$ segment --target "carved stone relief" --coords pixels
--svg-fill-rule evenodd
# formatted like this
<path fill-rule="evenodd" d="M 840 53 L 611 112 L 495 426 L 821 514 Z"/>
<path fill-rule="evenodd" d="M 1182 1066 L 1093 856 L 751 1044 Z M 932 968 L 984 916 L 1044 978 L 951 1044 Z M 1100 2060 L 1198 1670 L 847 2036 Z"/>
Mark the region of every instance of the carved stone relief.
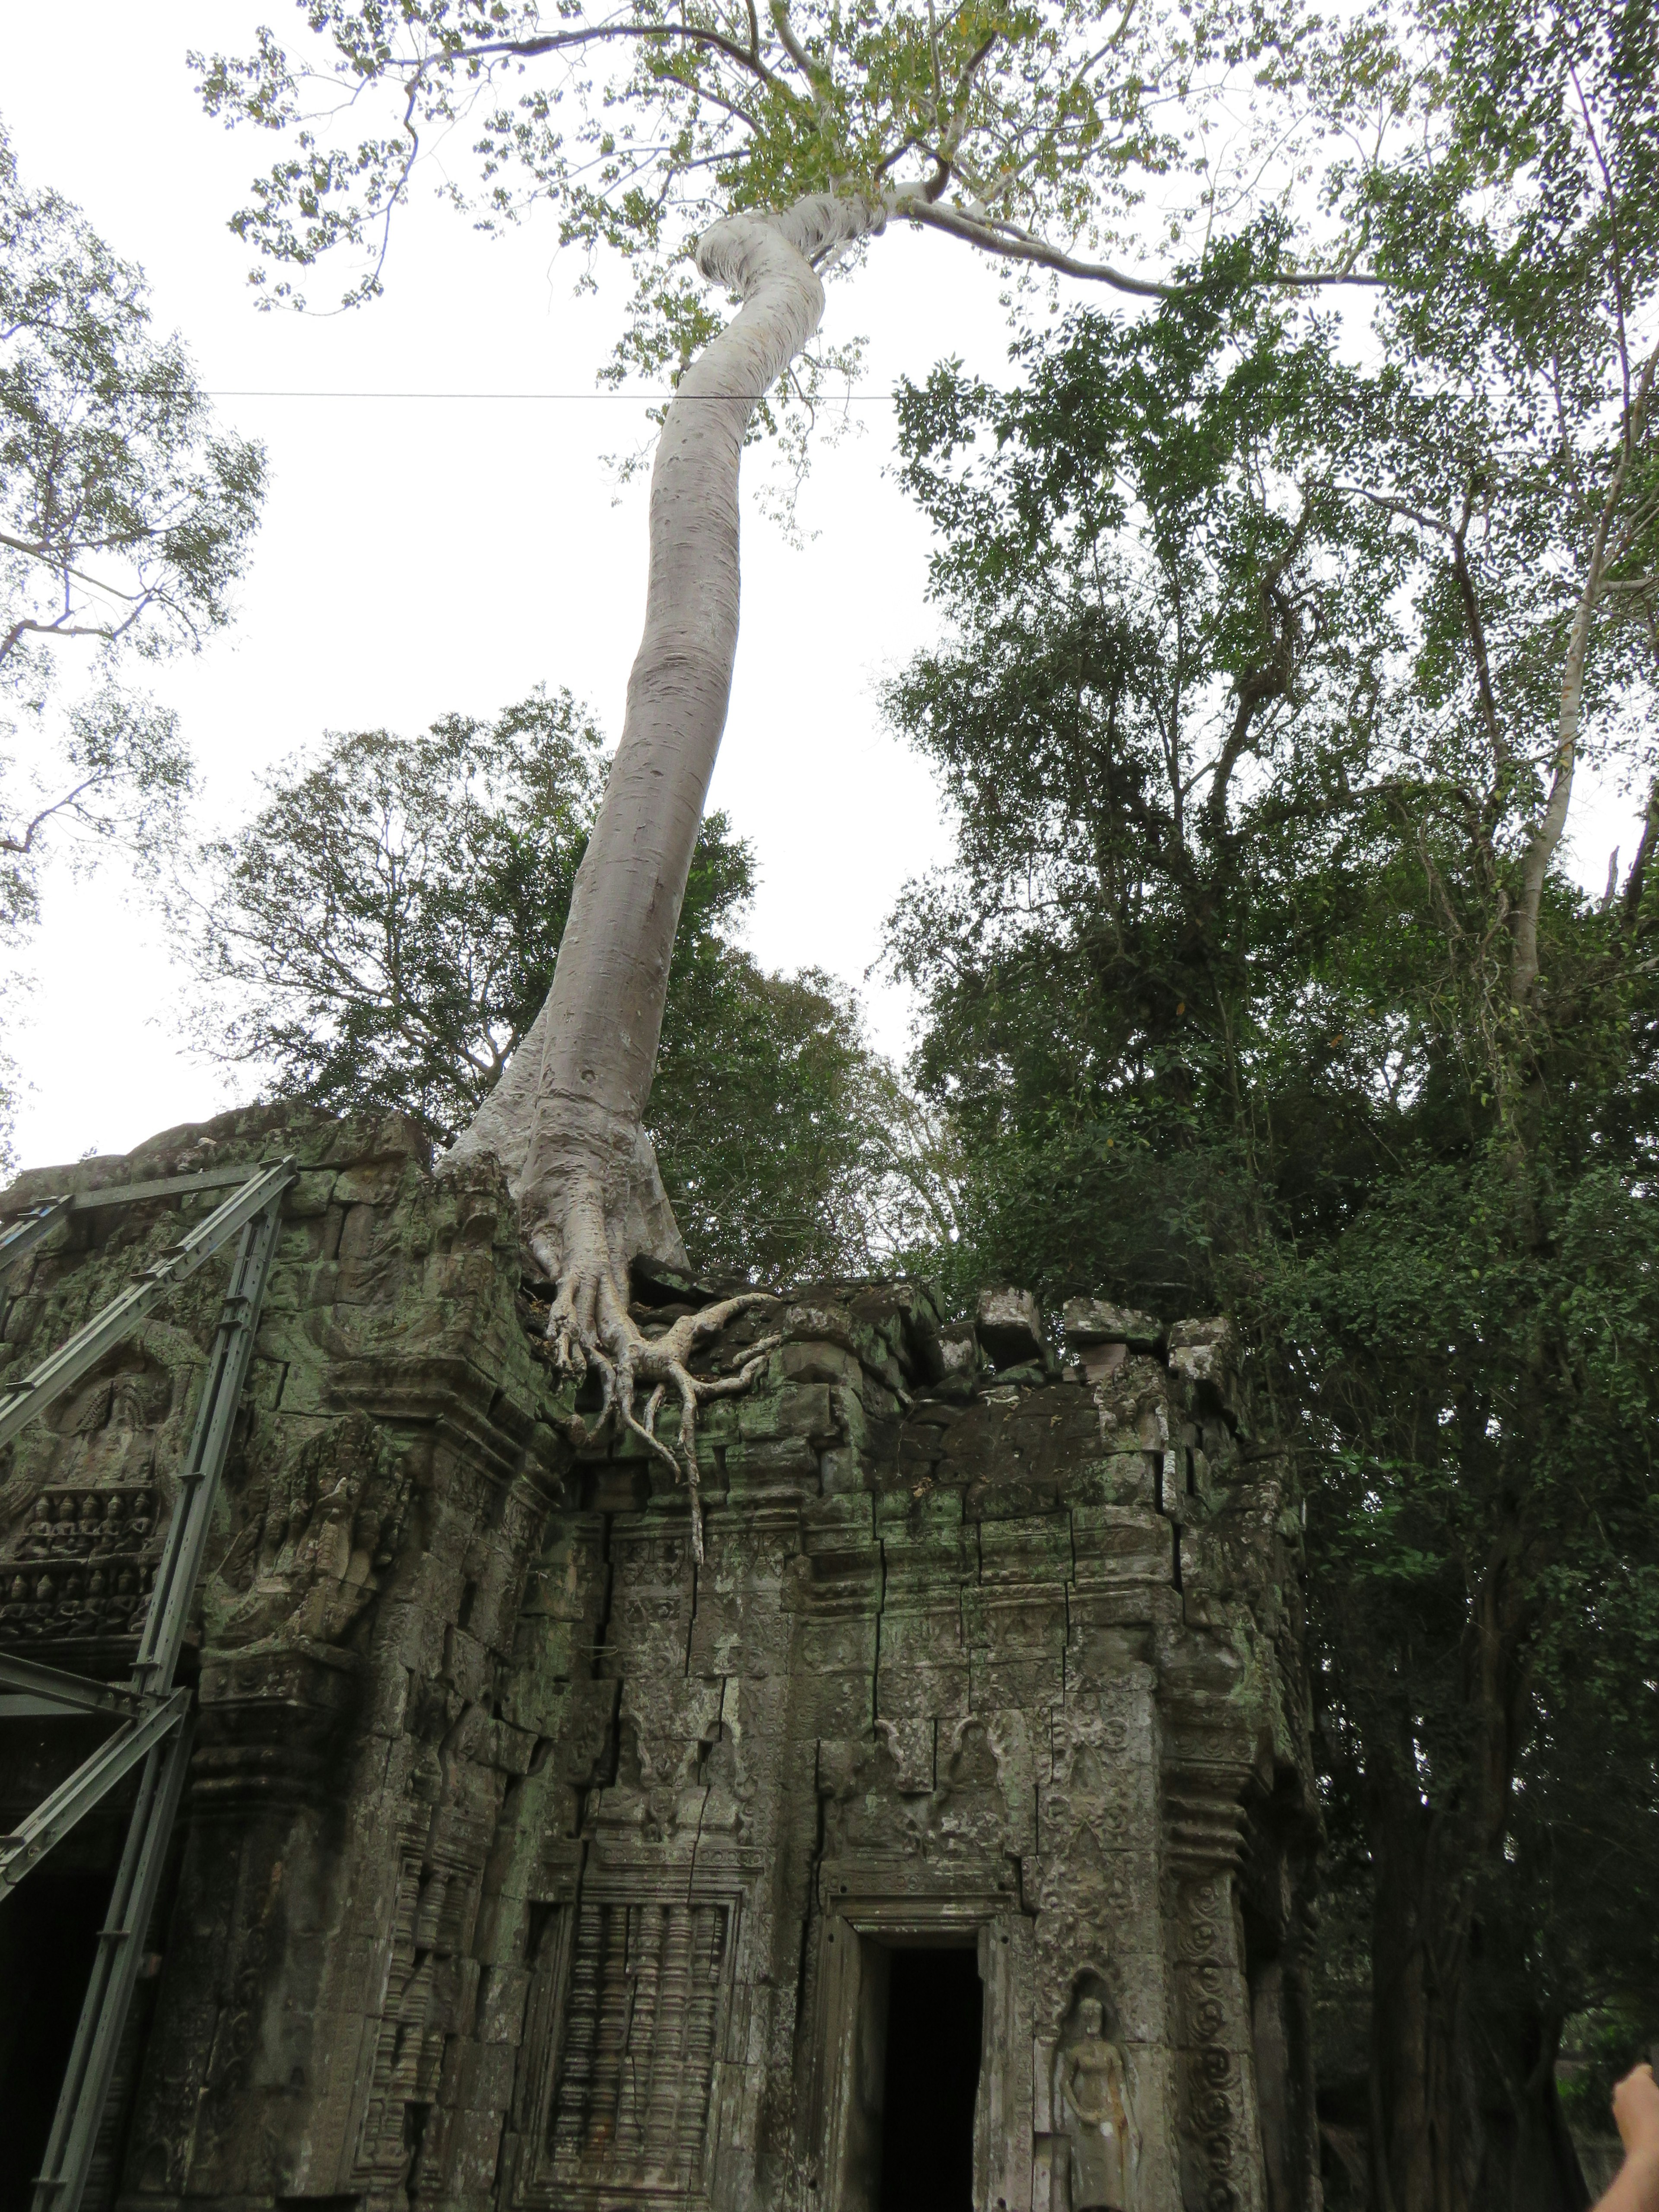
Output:
<path fill-rule="evenodd" d="M 0 1539 L 0 1644 L 92 1646 L 137 1638 L 159 1559 L 164 1516 L 157 1472 L 158 1449 L 167 1466 L 164 1432 L 178 1431 L 177 1407 L 186 1382 L 134 1342 L 122 1347 L 25 1434 L 24 1463 L 0 1492 L 0 1510 L 10 1506 L 9 1522 Z M 59 1663 L 73 1663 L 76 1654 L 63 1652 Z"/>
<path fill-rule="evenodd" d="M 1297 1621 L 1279 1529 L 1281 1470 L 1244 1460 L 1246 1407 L 1224 1331 L 1176 1330 L 1088 1301 L 1085 1374 L 1049 1349 L 1023 1300 L 1021 1339 L 950 1329 L 915 1285 L 817 1285 L 717 1352 L 781 1322 L 783 1340 L 752 1393 L 712 1404 L 701 1431 L 707 1556 L 692 1558 L 684 1495 L 632 1448 L 591 1442 L 545 1361 L 512 1205 L 487 1164 L 434 1180 L 410 1130 L 270 1114 L 199 1140 L 301 1158 L 203 1601 L 199 1726 L 178 1893 L 122 2186 L 122 2210 L 352 2203 L 364 2212 L 856 2212 L 872 2203 L 884 2064 L 884 1960 L 931 1946 L 973 1954 L 985 2029 L 972 2120 L 975 2212 L 1262 2212 L 1259 2067 L 1289 2067 L 1311 1844 Z M 200 1298 L 60 1406 L 0 1483 L 0 1641 L 99 1647 L 118 1674 L 155 1559 L 217 1287 L 204 1270 Z M 117 1255 L 59 1253 L 15 1304 L 3 1341 L 21 1364 L 46 1313 L 96 1304 Z M 1274 2101 L 1274 2212 L 1314 2212 L 1308 2099 Z M 1243 1865 L 1277 1965 L 1246 1960 L 1234 1893 Z M 191 1148 L 178 1138 L 105 1176 L 170 1174 Z M 1272 1803 L 1271 1850 L 1247 1850 Z"/>
<path fill-rule="evenodd" d="M 239 1649 L 275 1636 L 338 1643 L 377 1591 L 380 1577 L 397 1558 L 409 1487 L 409 1474 L 400 1449 L 361 1412 L 352 1412 L 287 1451 L 274 1443 L 239 1504 L 241 1529 L 219 1568 L 207 1581 L 203 1597 L 209 1631 L 218 1650 Z"/>
<path fill-rule="evenodd" d="M 523 2202 L 538 2204 L 610 2200 L 609 2191 L 663 2204 L 707 2201 L 716 2100 L 716 2072 L 726 2027 L 738 1907 L 735 1898 L 689 1899 L 682 1894 L 587 1896 L 556 1909 L 542 1938 L 547 2031 L 531 2044 L 532 2063 L 543 2078 L 532 2158 L 520 2185 Z"/>
<path fill-rule="evenodd" d="M 1067 2145 L 1066 2199 L 1068 2212 L 1136 2212 L 1141 2140 L 1132 2115 L 1123 2051 L 1104 2033 L 1102 2001 L 1083 1996 L 1075 2008 L 1075 2026 L 1056 2054 L 1054 2073 L 1054 2106 Z"/>

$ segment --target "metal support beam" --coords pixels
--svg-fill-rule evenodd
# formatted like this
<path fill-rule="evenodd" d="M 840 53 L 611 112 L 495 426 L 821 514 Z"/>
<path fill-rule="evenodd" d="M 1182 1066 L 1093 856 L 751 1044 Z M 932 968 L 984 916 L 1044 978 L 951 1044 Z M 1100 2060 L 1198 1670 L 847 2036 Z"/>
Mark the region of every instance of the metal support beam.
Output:
<path fill-rule="evenodd" d="M 149 1709 L 147 1699 L 133 1691 L 76 1675 L 33 1661 L 0 1653 L 0 1683 L 29 1694 L 20 1698 L 0 1696 L 0 1717 L 21 1715 L 25 1711 L 63 1718 L 73 1711 L 100 1714 L 118 1720 L 140 1717 Z"/>
<path fill-rule="evenodd" d="M 247 1223 L 234 1263 L 210 1358 L 198 1413 L 140 1642 L 134 1674 L 135 1687 L 149 1695 L 164 1694 L 171 1686 L 207 1539 L 217 1486 L 224 1466 L 257 1333 L 258 1316 L 280 1228 L 280 1198 L 293 1174 L 291 1166 L 272 1172 L 282 1176 L 259 1214 Z"/>
<path fill-rule="evenodd" d="M 13 1219 L 0 1234 L 0 1274 L 38 1245 L 73 1208 L 73 1198 L 66 1195 L 51 1197 Z"/>
<path fill-rule="evenodd" d="M 225 1166 L 124 1185 L 95 1188 L 71 1194 L 70 1209 L 76 1215 L 145 1202 L 165 1197 L 188 1195 L 216 1188 L 245 1186 L 258 1172 L 282 1163 L 263 1162 Z"/>
<path fill-rule="evenodd" d="M 94 1963 L 33 2199 L 33 2212 L 78 2212 L 111 2084 L 145 1937 L 155 1906 L 168 1842 L 188 1767 L 192 1725 L 186 1711 L 149 1753 L 105 1922 L 99 1934 Z"/>
<path fill-rule="evenodd" d="M 188 1711 L 189 1692 L 182 1689 L 151 1704 L 142 1717 L 124 1723 L 9 1836 L 0 1838 L 0 1901 L 16 1887 L 55 1844 L 125 1778 Z"/>
<path fill-rule="evenodd" d="M 121 1724 L 11 1837 L 0 1838 L 0 1898 L 3 1898 L 78 1820 L 143 1761 L 137 1801 L 33 2202 L 34 2212 L 79 2212 L 188 1763 L 191 1738 L 190 1691 L 173 1687 L 216 1496 L 251 1358 L 263 1297 L 280 1230 L 282 1199 L 297 1170 L 288 1159 L 255 1176 L 0 1403 L 0 1442 L 3 1442 L 94 1364 L 167 1290 L 190 1274 L 239 1226 L 242 1231 L 204 1379 L 198 1412 L 146 1616 L 131 1688 L 88 1682 L 37 1662 L 0 1657 L 0 1680 L 22 1694 L 0 1698 L 0 1713 L 106 1715 Z M 166 1184 L 92 1196 L 111 1202 L 172 1194 Z M 46 1233 L 69 1201 L 60 1201 L 33 1241 Z M 201 1188 L 206 1178 L 170 1179 Z"/>
<path fill-rule="evenodd" d="M 47 1209 L 65 1208 L 76 1215 L 170 1197 L 246 1184 L 257 1173 L 279 1163 L 263 1161 L 231 1164 L 123 1185 L 97 1186 L 46 1200 L 0 1218 L 17 1228 L 25 1225 Z M 0 1266 L 12 1249 L 9 1243 L 11 1230 L 0 1231 Z"/>
<path fill-rule="evenodd" d="M 0 1401 L 0 1445 L 4 1443 L 84 1375 L 171 1289 L 191 1275 L 223 1243 L 283 1192 L 295 1178 L 295 1166 L 290 1158 L 256 1175 L 214 1212 L 180 1239 L 167 1255 L 141 1273 L 135 1282 Z"/>
<path fill-rule="evenodd" d="M 130 1184 L 93 1188 L 48 1198 L 7 1219 L 0 1232 L 0 1275 L 35 1247 L 66 1217 L 244 1184 L 268 1162 L 253 1164 L 245 1163 Z"/>

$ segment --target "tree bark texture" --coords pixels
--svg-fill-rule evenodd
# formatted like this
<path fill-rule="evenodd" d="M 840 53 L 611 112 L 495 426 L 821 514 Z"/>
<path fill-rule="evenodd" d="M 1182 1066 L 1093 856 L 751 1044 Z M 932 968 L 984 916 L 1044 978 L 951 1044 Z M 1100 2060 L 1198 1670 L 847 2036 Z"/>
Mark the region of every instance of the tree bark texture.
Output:
<path fill-rule="evenodd" d="M 1371 2201 L 1377 2212 L 1585 2212 L 1590 2200 L 1557 2092 L 1553 2067 L 1562 2023 L 1539 2012 L 1524 1945 L 1483 1906 L 1485 1861 L 1494 1856 L 1462 1820 L 1424 1807 L 1408 1766 L 1386 1754 L 1370 1762 L 1370 1823 L 1374 1891 L 1372 1935 Z"/>
<path fill-rule="evenodd" d="M 559 1366 L 578 1377 L 596 1368 L 601 1389 L 597 1419 L 572 1417 L 585 1436 L 596 1437 L 612 1419 L 641 1438 L 688 1486 L 693 1555 L 703 1557 L 695 1419 L 700 1401 L 746 1389 L 780 1339 L 758 1339 L 726 1375 L 692 1374 L 693 1353 L 761 1292 L 715 1303 L 647 1339 L 630 1316 L 629 1261 L 646 1251 L 683 1267 L 685 1257 L 643 1124 L 654 1067 L 673 945 L 708 788 L 726 720 L 738 626 L 739 459 L 755 406 L 817 329 L 824 299 L 814 264 L 878 225 L 880 215 L 856 199 L 806 198 L 779 216 L 732 216 L 699 241 L 699 269 L 739 295 L 741 311 L 686 371 L 665 419 L 653 471 L 646 629 L 629 680 L 623 732 L 592 839 L 579 871 L 548 1000 L 502 1079 L 450 1154 L 493 1153 L 506 1167 L 532 1250 L 553 1286 L 546 1330 Z M 680 1415 L 672 1442 L 656 1435 L 657 1414 L 672 1392 Z"/>
<path fill-rule="evenodd" d="M 741 296 L 743 308 L 685 373 L 665 421 L 651 482 L 649 575 L 644 634 L 629 682 L 623 732 L 593 836 L 580 870 L 549 1000 L 507 1073 L 451 1155 L 492 1152 L 507 1170 L 533 1249 L 561 1291 L 565 1319 L 591 1345 L 626 1311 L 626 1263 L 642 1250 L 684 1263 L 642 1123 L 652 1080 L 674 939 L 708 787 L 726 720 L 738 626 L 738 476 L 742 441 L 757 404 L 817 331 L 824 301 L 813 262 L 858 238 L 879 218 L 860 201 L 817 197 L 776 216 L 735 216 L 714 226 L 698 244 L 699 269 Z"/>

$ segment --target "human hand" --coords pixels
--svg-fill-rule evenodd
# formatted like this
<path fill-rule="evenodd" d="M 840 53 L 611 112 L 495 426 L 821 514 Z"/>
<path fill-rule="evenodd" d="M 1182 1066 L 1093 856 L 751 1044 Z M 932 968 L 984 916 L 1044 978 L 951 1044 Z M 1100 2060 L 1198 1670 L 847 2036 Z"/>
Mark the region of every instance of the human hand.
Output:
<path fill-rule="evenodd" d="M 1651 2065 L 1645 2063 L 1638 2065 L 1616 2085 L 1613 2099 L 1613 2112 L 1628 2159 L 1640 2158 L 1659 2166 L 1659 2085 Z"/>

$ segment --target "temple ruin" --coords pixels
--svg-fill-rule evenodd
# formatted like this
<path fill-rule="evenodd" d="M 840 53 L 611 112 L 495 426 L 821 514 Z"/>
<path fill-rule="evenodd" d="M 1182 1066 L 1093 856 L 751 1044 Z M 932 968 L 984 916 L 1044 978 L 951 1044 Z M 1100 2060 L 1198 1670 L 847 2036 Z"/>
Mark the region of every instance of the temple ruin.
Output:
<path fill-rule="evenodd" d="M 131 2212 L 869 2212 L 1313 2211 L 1320 2197 L 1307 1973 L 1316 1840 L 1297 1581 L 1299 1529 L 1282 1460 L 1255 1418 L 1224 1323 L 1172 1322 L 1077 1300 L 1051 1338 L 1029 1297 L 998 1291 L 953 1327 L 919 1283 L 814 1283 L 734 1321 L 702 1364 L 726 1372 L 763 1334 L 782 1334 L 756 1387 L 706 1409 L 698 1436 L 707 1558 L 693 1559 L 686 1492 L 636 1438 L 600 1437 L 547 1364 L 513 1208 L 492 1166 L 435 1176 L 412 1127 L 262 1108 L 168 1133 L 133 1154 L 25 1176 L 4 1205 L 291 1153 L 297 1158 L 190 1654 L 198 1715 L 189 1781 L 86 2203 Z M 0 1457 L 0 1643 L 112 1681 L 128 1671 L 223 1279 L 211 1264 Z M 121 1834 L 118 1802 L 62 1841 L 0 1912 L 1 2055 L 12 2122 L 4 2202 L 26 2203 Z M 180 1233 L 179 1200 L 76 1214 L 3 1282 L 5 1376 L 21 1376 Z M 0 1729 L 0 1823 L 9 1824 L 96 1738 L 97 1723 L 7 1720 Z M 705 1295 L 661 1272 L 637 1284 L 647 1328 Z"/>

